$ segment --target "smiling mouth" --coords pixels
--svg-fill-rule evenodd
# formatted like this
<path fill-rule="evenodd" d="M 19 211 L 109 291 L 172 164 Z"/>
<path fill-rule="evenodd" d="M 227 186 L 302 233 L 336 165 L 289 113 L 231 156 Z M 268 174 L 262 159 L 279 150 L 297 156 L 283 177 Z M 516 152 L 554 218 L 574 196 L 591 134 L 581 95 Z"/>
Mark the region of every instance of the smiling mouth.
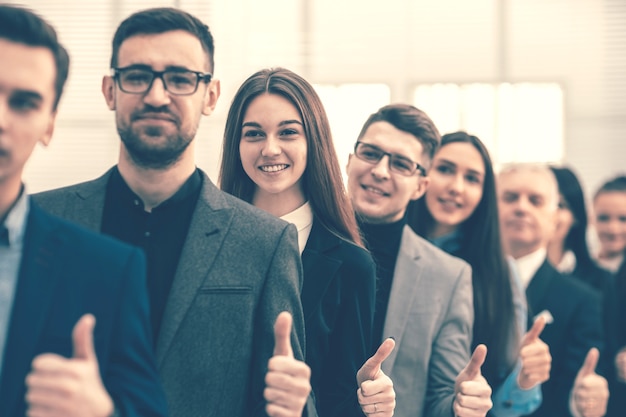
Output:
<path fill-rule="evenodd" d="M 141 122 L 141 121 L 150 122 L 157 122 L 155 123 L 162 122 L 175 123 L 174 119 L 168 118 L 159 117 L 143 116 L 145 117 L 140 117 L 135 120 Z"/>
<path fill-rule="evenodd" d="M 377 188 L 370 186 L 364 185 L 360 186 L 366 191 L 371 193 L 374 194 L 382 196 L 389 196 L 389 193 L 387 193 Z"/>
<path fill-rule="evenodd" d="M 456 202 L 452 200 L 449 200 L 439 199 L 440 204 L 445 208 L 454 209 L 458 209 L 462 208 L 462 204 Z"/>
<path fill-rule="evenodd" d="M 272 173 L 282 171 L 288 168 L 290 166 L 287 164 L 278 164 L 274 165 L 264 165 L 259 167 L 260 170 L 264 172 Z"/>

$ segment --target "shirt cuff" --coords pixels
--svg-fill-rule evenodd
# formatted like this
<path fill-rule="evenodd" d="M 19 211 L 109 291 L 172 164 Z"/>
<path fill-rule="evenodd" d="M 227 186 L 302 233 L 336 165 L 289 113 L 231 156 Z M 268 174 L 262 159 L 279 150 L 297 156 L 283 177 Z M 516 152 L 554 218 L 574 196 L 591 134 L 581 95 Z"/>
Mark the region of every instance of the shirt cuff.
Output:
<path fill-rule="evenodd" d="M 525 390 L 519 387 L 517 381 L 519 373 L 521 369 L 521 362 L 518 362 L 514 370 L 508 376 L 502 384 L 492 396 L 493 406 L 493 414 L 502 417 L 516 417 L 532 413 L 541 405 L 542 399 L 541 386 L 539 384 L 532 388 Z"/>

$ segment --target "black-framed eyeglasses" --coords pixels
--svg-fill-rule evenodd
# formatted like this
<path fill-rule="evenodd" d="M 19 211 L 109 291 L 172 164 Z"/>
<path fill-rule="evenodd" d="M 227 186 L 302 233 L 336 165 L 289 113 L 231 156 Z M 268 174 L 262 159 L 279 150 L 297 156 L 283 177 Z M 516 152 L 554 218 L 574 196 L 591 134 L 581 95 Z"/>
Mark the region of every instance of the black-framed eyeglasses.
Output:
<path fill-rule="evenodd" d="M 405 176 L 413 176 L 418 170 L 421 176 L 426 176 L 426 171 L 424 167 L 408 158 L 400 155 L 386 152 L 377 146 L 359 141 L 357 141 L 355 145 L 354 152 L 355 156 L 360 159 L 371 164 L 377 164 L 384 156 L 388 156 L 389 158 L 388 162 L 390 171 Z"/>
<path fill-rule="evenodd" d="M 160 78 L 163 83 L 165 90 L 171 94 L 181 96 L 194 94 L 197 90 L 198 86 L 201 81 L 207 83 L 211 82 L 212 74 L 182 69 L 170 69 L 163 71 L 155 71 L 149 68 L 131 66 L 122 68 L 113 68 L 115 78 L 119 87 L 123 92 L 131 94 L 143 94 L 151 89 L 155 78 Z"/>

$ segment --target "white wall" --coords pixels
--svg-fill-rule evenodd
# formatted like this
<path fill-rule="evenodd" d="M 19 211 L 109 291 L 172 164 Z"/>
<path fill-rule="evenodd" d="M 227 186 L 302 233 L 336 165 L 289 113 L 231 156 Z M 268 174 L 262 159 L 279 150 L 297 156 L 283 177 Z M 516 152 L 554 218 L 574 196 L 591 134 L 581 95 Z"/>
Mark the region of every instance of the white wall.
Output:
<path fill-rule="evenodd" d="M 112 116 L 107 110 L 99 92 L 101 76 L 107 72 L 111 37 L 120 20 L 136 9 L 161 5 L 182 6 L 209 23 L 216 39 L 216 77 L 222 80 L 222 96 L 215 114 L 203 122 L 199 132 L 198 163 L 215 179 L 225 114 L 235 89 L 252 72 L 266 66 L 284 66 L 299 72 L 313 83 L 336 84 L 352 82 L 383 83 L 389 85 L 391 101 L 411 101 L 414 87 L 421 83 L 527 81 L 555 82 L 563 86 L 565 105 L 565 161 L 576 168 L 588 190 L 596 187 L 600 181 L 623 169 L 622 156 L 626 154 L 626 141 L 621 140 L 626 124 L 626 59 L 626 36 L 620 36 L 626 26 L 626 11 L 620 0 L 378 0 L 196 0 L 166 1 L 144 0 L 31 0 L 24 2 L 52 20 L 72 54 L 73 66 L 53 143 L 47 151 L 37 151 L 25 174 L 32 192 L 95 177 L 116 160 L 118 144 Z"/>

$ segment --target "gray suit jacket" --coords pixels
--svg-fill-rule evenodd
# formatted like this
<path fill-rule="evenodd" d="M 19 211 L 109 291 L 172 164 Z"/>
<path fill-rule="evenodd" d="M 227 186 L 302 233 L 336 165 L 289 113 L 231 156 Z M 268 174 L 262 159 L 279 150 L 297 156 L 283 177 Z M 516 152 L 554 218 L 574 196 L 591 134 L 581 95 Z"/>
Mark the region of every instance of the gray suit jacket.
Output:
<path fill-rule="evenodd" d="M 473 322 L 473 298 L 470 266 L 463 261 L 447 254 L 414 233 L 409 227 L 405 226 L 397 259 L 383 333 L 384 338 L 392 336 L 396 342 L 396 348 L 382 365 L 382 369 L 394 382 L 397 404 L 394 417 L 453 417 L 454 386 L 456 377 L 469 361 Z"/>
<path fill-rule="evenodd" d="M 274 346 L 273 324 L 280 311 L 287 310 L 294 316 L 293 348 L 295 356 L 303 359 L 304 329 L 300 295 L 302 272 L 295 227 L 218 190 L 204 174 L 203 188 L 194 212 L 168 299 L 156 348 L 157 364 L 169 404 L 170 416 L 179 417 L 265 416 L 263 394 L 265 371 Z M 96 180 L 35 195 L 35 200 L 48 211 L 97 231 L 100 229 L 109 172 Z"/>

